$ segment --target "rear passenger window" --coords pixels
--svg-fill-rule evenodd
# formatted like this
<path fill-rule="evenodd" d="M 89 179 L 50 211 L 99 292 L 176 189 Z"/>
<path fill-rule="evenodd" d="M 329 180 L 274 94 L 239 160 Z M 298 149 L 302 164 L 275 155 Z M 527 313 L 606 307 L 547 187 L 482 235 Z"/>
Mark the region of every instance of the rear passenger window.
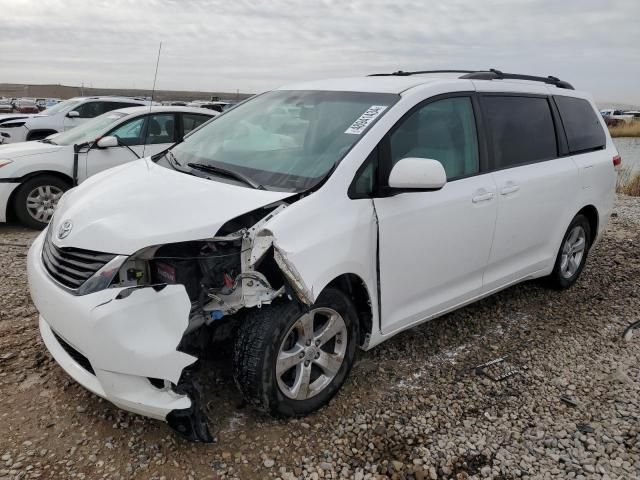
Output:
<path fill-rule="evenodd" d="M 171 112 L 167 114 L 155 114 L 148 117 L 147 124 L 147 134 L 146 143 L 151 144 L 158 144 L 175 143 L 175 125 L 174 116 Z"/>
<path fill-rule="evenodd" d="M 547 98 L 535 97 L 511 96 L 483 96 L 482 100 L 483 108 L 488 124 L 488 135 L 491 141 L 493 166 L 498 169 L 557 158 L 557 147 L 555 129 L 549 104 Z"/>
<path fill-rule="evenodd" d="M 392 134 L 390 138 L 391 158 L 393 165 L 403 158 L 412 157 L 436 160 L 443 164 L 448 180 L 475 174 L 479 172 L 479 161 L 475 119 L 470 97 L 456 97 L 436 101 L 428 104 L 416 110 L 403 120 L 399 126 Z"/>
<path fill-rule="evenodd" d="M 204 115 L 194 114 L 190 114 L 184 113 L 186 114 L 182 114 L 183 126 L 183 135 L 187 135 L 187 134 L 207 121 L 213 117 Z"/>
<path fill-rule="evenodd" d="M 560 96 L 554 96 L 566 134 L 570 153 L 597 149 L 605 147 L 606 141 L 606 137 L 598 118 L 594 110 L 589 102 L 583 99 Z"/>

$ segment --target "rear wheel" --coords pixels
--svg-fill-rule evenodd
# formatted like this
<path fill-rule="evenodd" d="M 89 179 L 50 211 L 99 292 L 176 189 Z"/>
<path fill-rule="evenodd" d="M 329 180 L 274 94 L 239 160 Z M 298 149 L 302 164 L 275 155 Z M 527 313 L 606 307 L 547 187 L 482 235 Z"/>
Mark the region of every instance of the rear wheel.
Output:
<path fill-rule="evenodd" d="M 276 415 L 291 416 L 305 415 L 325 405 L 341 387 L 353 364 L 358 340 L 358 322 L 355 310 L 349 298 L 340 291 L 328 287 L 308 312 L 304 312 L 293 302 L 282 302 L 248 312 L 239 329 L 234 350 L 234 376 L 236 383 L 248 402 L 259 409 Z"/>
<path fill-rule="evenodd" d="M 51 219 L 55 208 L 60 198 L 66 190 L 70 189 L 70 184 L 62 179 L 49 175 L 42 175 L 30 179 L 23 183 L 18 189 L 14 198 L 14 205 L 16 216 L 20 222 L 26 226 L 37 229 L 41 229 L 45 227 Z"/>
<path fill-rule="evenodd" d="M 576 282 L 584 267 L 592 239 L 592 234 L 589 222 L 585 216 L 581 215 L 577 215 L 570 224 L 566 232 L 561 244 L 552 273 L 548 278 L 549 282 L 553 287 L 562 289 L 570 287 Z"/>

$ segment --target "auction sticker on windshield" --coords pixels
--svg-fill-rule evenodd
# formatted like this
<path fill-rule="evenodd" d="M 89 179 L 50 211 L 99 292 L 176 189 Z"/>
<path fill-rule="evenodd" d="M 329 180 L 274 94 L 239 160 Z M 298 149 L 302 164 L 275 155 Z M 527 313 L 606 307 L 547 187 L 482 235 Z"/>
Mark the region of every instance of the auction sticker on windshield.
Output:
<path fill-rule="evenodd" d="M 388 107 L 386 106 L 377 106 L 375 105 L 370 107 L 356 120 L 353 123 L 344 133 L 347 134 L 351 134 L 360 135 L 367 127 L 370 124 Z"/>

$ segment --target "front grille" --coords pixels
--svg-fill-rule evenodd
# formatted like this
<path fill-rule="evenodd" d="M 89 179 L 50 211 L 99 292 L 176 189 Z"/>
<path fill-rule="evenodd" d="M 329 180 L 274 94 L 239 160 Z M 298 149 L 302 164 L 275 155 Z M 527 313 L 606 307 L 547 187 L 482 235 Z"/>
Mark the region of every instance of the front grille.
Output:
<path fill-rule="evenodd" d="M 57 281 L 68 288 L 77 289 L 86 281 L 106 264 L 113 259 L 116 255 L 68 247 L 60 248 L 56 246 L 50 241 L 50 232 L 46 238 L 43 246 L 42 257 L 44 265 L 48 273 Z"/>
<path fill-rule="evenodd" d="M 54 331 L 52 331 L 54 336 L 65 351 L 71 356 L 73 360 L 77 363 L 83 368 L 93 375 L 96 375 L 88 359 L 78 351 L 71 346 Z"/>

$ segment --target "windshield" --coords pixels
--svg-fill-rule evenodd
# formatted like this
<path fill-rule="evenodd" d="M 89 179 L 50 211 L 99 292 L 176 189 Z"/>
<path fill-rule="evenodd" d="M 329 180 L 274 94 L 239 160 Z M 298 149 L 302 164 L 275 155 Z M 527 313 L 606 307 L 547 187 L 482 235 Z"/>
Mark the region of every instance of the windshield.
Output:
<path fill-rule="evenodd" d="M 94 141 L 99 136 L 111 125 L 126 115 L 125 113 L 112 111 L 99 116 L 65 132 L 54 135 L 51 139 L 55 144 L 64 145 L 79 144 Z"/>
<path fill-rule="evenodd" d="M 218 117 L 195 132 L 171 150 L 176 160 L 183 166 L 196 163 L 208 165 L 242 174 L 268 189 L 291 191 L 304 191 L 319 182 L 345 155 L 364 133 L 400 96 L 395 94 L 325 91 L 273 91 L 253 98 Z"/>
<path fill-rule="evenodd" d="M 43 111 L 42 114 L 51 115 L 59 113 L 68 109 L 71 109 L 76 106 L 82 102 L 82 100 L 73 99 L 69 99 L 56 104 L 56 105 Z"/>

